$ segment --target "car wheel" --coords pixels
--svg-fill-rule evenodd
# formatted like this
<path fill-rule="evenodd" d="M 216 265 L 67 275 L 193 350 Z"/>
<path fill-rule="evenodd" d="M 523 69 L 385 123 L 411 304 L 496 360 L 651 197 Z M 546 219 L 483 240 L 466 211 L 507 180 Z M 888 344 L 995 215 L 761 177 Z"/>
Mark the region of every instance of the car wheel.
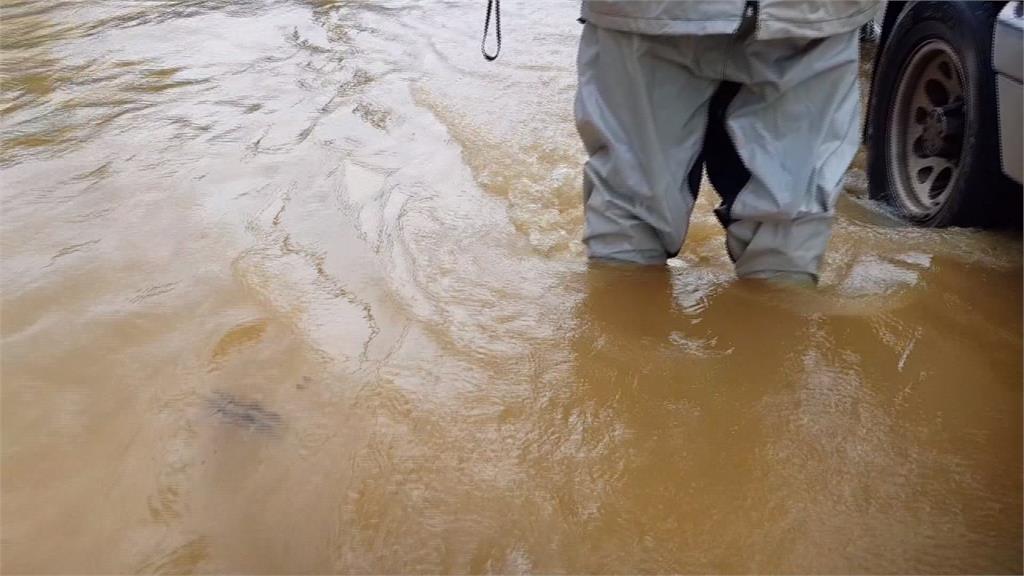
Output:
<path fill-rule="evenodd" d="M 879 59 L 874 81 L 868 156 L 871 197 L 890 202 L 908 221 L 927 226 L 986 224 L 994 219 L 992 199 L 1002 181 L 999 160 L 994 74 L 990 65 L 993 23 L 1000 7 L 994 2 L 926 2 L 913 7 L 899 17 Z"/>

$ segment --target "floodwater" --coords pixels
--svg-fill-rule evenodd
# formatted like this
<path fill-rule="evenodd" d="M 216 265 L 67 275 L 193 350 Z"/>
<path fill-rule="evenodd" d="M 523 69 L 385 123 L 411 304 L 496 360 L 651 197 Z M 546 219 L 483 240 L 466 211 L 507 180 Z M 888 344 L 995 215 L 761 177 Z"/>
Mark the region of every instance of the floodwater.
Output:
<path fill-rule="evenodd" d="M 663 270 L 588 269 L 581 249 L 580 148 L 571 119 L 577 34 L 575 2 L 505 3 L 503 58 L 490 65 L 479 56 L 482 2 L 233 1 L 83 2 L 2 1 L 2 136 L 2 560 L 5 573 L 217 572 L 221 573 L 650 572 L 1020 572 L 1022 568 L 1022 270 L 1020 234 L 908 229 L 866 201 L 844 197 L 820 290 L 794 291 L 735 281 L 706 189 L 683 254 Z"/>

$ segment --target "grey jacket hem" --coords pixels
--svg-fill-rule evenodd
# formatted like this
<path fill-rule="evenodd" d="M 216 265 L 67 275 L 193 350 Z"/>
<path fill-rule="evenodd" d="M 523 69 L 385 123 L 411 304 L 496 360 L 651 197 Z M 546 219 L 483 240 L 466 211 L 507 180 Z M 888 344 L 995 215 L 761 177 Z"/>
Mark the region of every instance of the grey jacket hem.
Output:
<path fill-rule="evenodd" d="M 602 28 L 647 35 L 701 35 L 732 34 L 737 31 L 742 21 L 742 16 L 717 19 L 687 19 L 675 17 L 666 18 L 630 16 L 605 13 L 584 1 L 581 12 L 584 20 Z M 770 12 L 762 12 L 759 16 L 754 37 L 761 40 L 787 38 L 818 38 L 832 36 L 855 30 L 872 19 L 877 11 L 878 5 L 869 4 L 854 13 L 833 19 L 822 19 L 804 20 L 774 17 Z"/>

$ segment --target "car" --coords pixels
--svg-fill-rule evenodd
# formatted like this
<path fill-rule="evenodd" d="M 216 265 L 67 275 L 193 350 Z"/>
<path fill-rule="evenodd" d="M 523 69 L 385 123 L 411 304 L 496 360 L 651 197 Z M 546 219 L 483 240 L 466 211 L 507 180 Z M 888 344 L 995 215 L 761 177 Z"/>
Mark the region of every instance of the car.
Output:
<path fill-rule="evenodd" d="M 890 203 L 901 216 L 915 224 L 932 227 L 985 225 L 1019 221 L 1024 150 L 1022 146 L 1022 79 L 1024 36 L 1024 2 L 922 1 L 890 2 L 871 26 L 877 42 L 864 131 L 867 148 L 869 196 Z"/>

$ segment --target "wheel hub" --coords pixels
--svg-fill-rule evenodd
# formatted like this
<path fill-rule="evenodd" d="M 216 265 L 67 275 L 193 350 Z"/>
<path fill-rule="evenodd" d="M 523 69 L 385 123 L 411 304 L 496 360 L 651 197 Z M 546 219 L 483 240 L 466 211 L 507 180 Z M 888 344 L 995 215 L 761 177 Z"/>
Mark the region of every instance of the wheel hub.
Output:
<path fill-rule="evenodd" d="M 923 128 L 922 139 L 922 150 L 926 156 L 935 156 L 942 150 L 947 131 L 947 127 L 946 116 L 941 108 L 932 108 L 929 112 Z"/>
<path fill-rule="evenodd" d="M 962 102 L 958 100 L 944 106 L 935 106 L 929 110 L 923 124 L 920 139 L 921 155 L 926 158 L 935 156 L 952 157 L 959 151 L 963 126 L 962 117 Z"/>

